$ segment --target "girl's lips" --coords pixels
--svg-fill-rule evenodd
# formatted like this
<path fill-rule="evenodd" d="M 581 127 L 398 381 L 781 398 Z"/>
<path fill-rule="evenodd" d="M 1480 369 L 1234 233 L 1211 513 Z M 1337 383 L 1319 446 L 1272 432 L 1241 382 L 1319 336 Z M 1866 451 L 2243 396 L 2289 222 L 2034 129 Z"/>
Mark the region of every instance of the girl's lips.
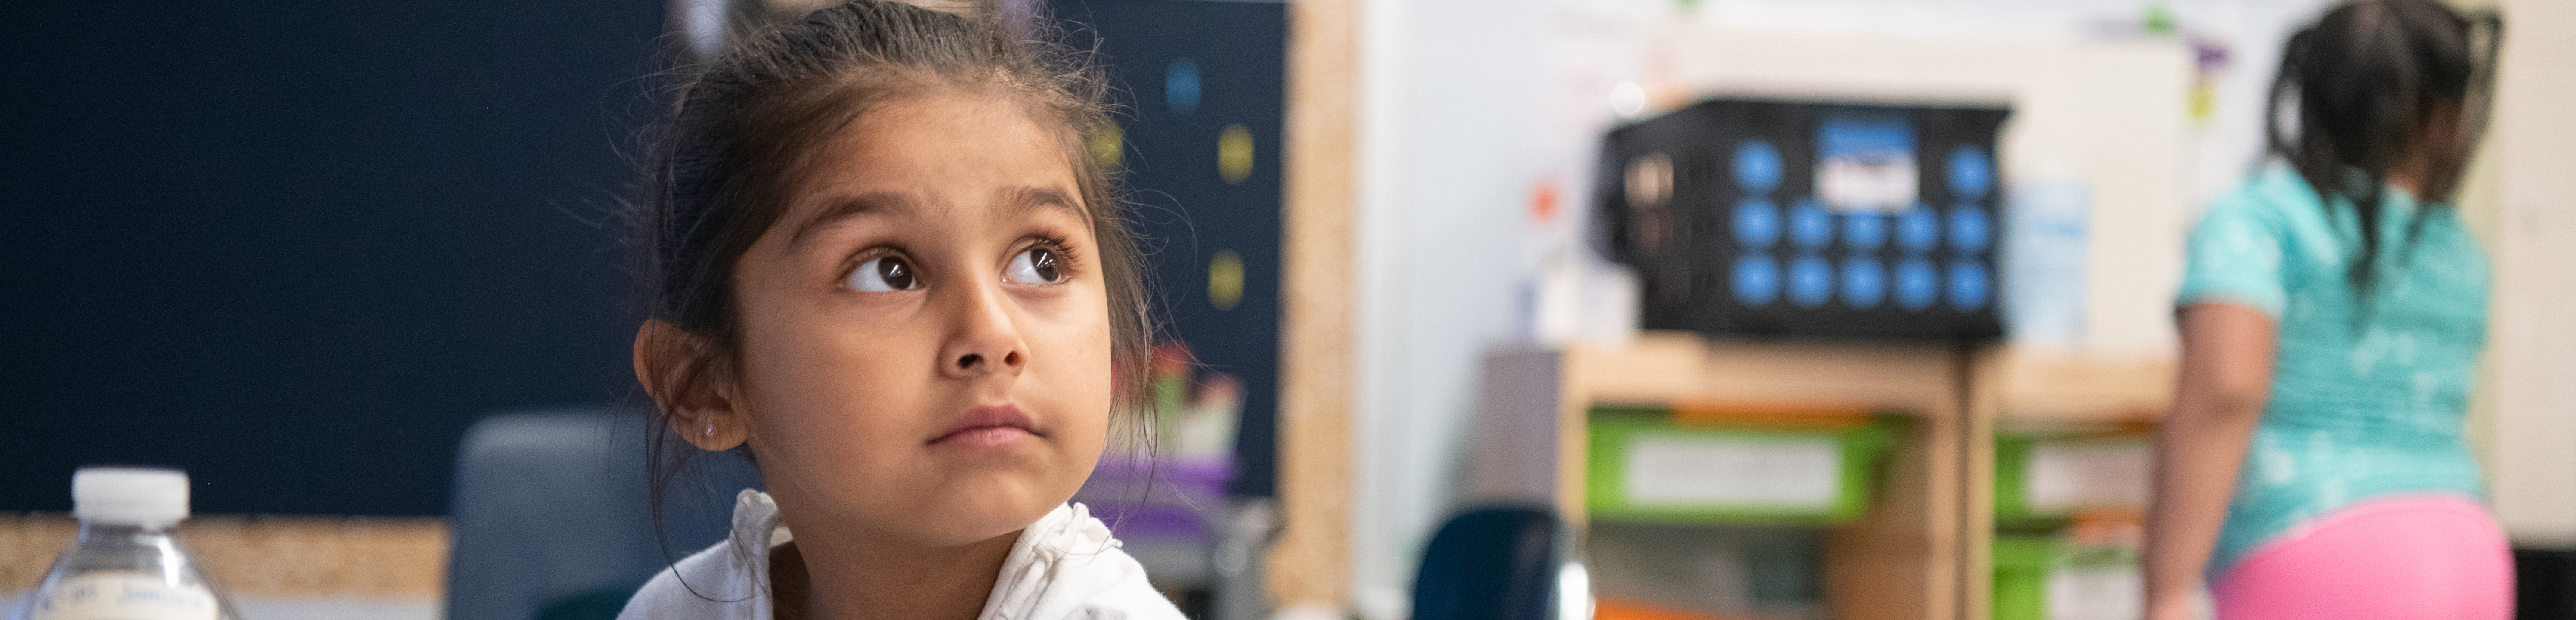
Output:
<path fill-rule="evenodd" d="M 994 449 L 1007 447 L 1035 437 L 1033 433 L 1021 428 L 1005 426 L 990 426 L 970 429 L 949 434 L 932 443 L 936 445 L 945 445 L 971 449 Z"/>
<path fill-rule="evenodd" d="M 1024 440 L 1044 436 L 1037 431 L 1031 418 L 1014 405 L 1004 404 L 973 407 L 940 434 L 926 443 L 931 445 L 946 444 L 968 448 L 999 448 L 1016 444 Z"/>

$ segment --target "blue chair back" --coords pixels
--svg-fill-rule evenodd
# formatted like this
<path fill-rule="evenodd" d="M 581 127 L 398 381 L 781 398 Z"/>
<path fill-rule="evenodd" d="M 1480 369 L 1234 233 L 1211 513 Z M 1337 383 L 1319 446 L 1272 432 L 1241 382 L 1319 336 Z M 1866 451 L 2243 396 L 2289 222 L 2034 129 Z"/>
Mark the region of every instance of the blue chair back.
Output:
<path fill-rule="evenodd" d="M 739 459 L 714 456 L 698 459 L 705 475 L 669 485 L 664 516 L 668 547 L 656 542 L 645 465 L 647 414 L 610 407 L 506 412 L 482 419 L 468 431 L 459 449 L 450 518 L 452 538 L 446 617 L 459 620 L 612 619 L 626 597 L 667 564 L 725 538 L 735 491 L 757 485 L 757 473 Z"/>
<path fill-rule="evenodd" d="M 1452 519 L 1438 531 L 1425 552 L 1414 587 L 1412 616 L 1413 620 L 1546 620 L 1551 617 L 1560 533 L 1557 520 L 1550 510 L 1531 507 L 1496 507 L 1471 511 Z"/>

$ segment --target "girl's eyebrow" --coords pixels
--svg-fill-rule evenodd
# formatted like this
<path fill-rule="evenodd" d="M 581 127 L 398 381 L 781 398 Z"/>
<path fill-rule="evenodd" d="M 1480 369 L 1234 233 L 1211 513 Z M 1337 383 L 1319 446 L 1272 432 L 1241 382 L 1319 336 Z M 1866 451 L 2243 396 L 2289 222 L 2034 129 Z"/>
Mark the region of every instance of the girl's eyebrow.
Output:
<path fill-rule="evenodd" d="M 1012 191 L 1011 203 L 1026 211 L 1034 211 L 1044 209 L 1060 209 L 1079 219 L 1087 215 L 1071 195 L 1059 188 L 1046 186 L 1025 186 Z"/>
<path fill-rule="evenodd" d="M 921 203 L 912 195 L 900 192 L 878 191 L 837 199 L 825 205 L 812 217 L 797 226 L 790 239 L 790 250 L 801 247 L 814 233 L 863 215 L 917 211 Z M 1008 191 L 1007 204 L 1024 212 L 1059 210 L 1087 223 L 1087 215 L 1071 195 L 1060 188 L 1044 186 L 1024 186 Z"/>
<path fill-rule="evenodd" d="M 813 234 L 853 218 L 864 215 L 917 210 L 920 202 L 908 194 L 881 191 L 861 194 L 835 200 L 825 205 L 815 215 L 799 225 L 791 236 L 789 246 L 791 250 L 799 247 Z"/>

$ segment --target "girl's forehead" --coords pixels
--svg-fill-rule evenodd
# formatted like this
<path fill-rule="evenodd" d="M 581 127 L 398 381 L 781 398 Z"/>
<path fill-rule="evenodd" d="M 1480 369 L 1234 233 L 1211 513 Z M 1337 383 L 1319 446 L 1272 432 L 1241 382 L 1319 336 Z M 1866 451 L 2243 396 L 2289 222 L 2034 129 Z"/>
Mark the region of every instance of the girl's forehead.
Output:
<path fill-rule="evenodd" d="M 809 159 L 813 180 L 828 183 L 867 180 L 890 182 L 936 177 L 943 183 L 970 181 L 1023 184 L 1040 177 L 1072 185 L 1075 173 L 1066 142 L 1057 128 L 1010 98 L 975 97 L 954 93 L 899 99 L 873 105 L 847 125 L 817 143 Z"/>
<path fill-rule="evenodd" d="M 1008 101 L 957 96 L 933 96 L 890 101 L 875 106 L 835 134 L 817 142 L 789 196 L 790 211 L 782 223 L 802 229 L 802 222 L 825 223 L 862 215 L 965 215 L 957 209 L 988 210 L 992 216 L 1026 216 L 1059 209 L 1081 219 L 1085 211 L 1071 154 L 1062 138 L 1023 106 Z"/>

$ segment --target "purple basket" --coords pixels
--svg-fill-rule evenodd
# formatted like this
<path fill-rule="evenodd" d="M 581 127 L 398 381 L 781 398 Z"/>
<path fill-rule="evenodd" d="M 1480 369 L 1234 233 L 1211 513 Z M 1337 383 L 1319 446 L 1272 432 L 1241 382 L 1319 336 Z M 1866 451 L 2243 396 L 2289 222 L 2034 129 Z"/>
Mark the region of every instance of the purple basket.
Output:
<path fill-rule="evenodd" d="M 1227 460 L 1156 458 L 1104 457 L 1073 500 L 1087 504 L 1091 514 L 1106 523 L 1121 540 L 1205 542 L 1211 539 L 1207 518 L 1221 506 L 1234 466 Z"/>

